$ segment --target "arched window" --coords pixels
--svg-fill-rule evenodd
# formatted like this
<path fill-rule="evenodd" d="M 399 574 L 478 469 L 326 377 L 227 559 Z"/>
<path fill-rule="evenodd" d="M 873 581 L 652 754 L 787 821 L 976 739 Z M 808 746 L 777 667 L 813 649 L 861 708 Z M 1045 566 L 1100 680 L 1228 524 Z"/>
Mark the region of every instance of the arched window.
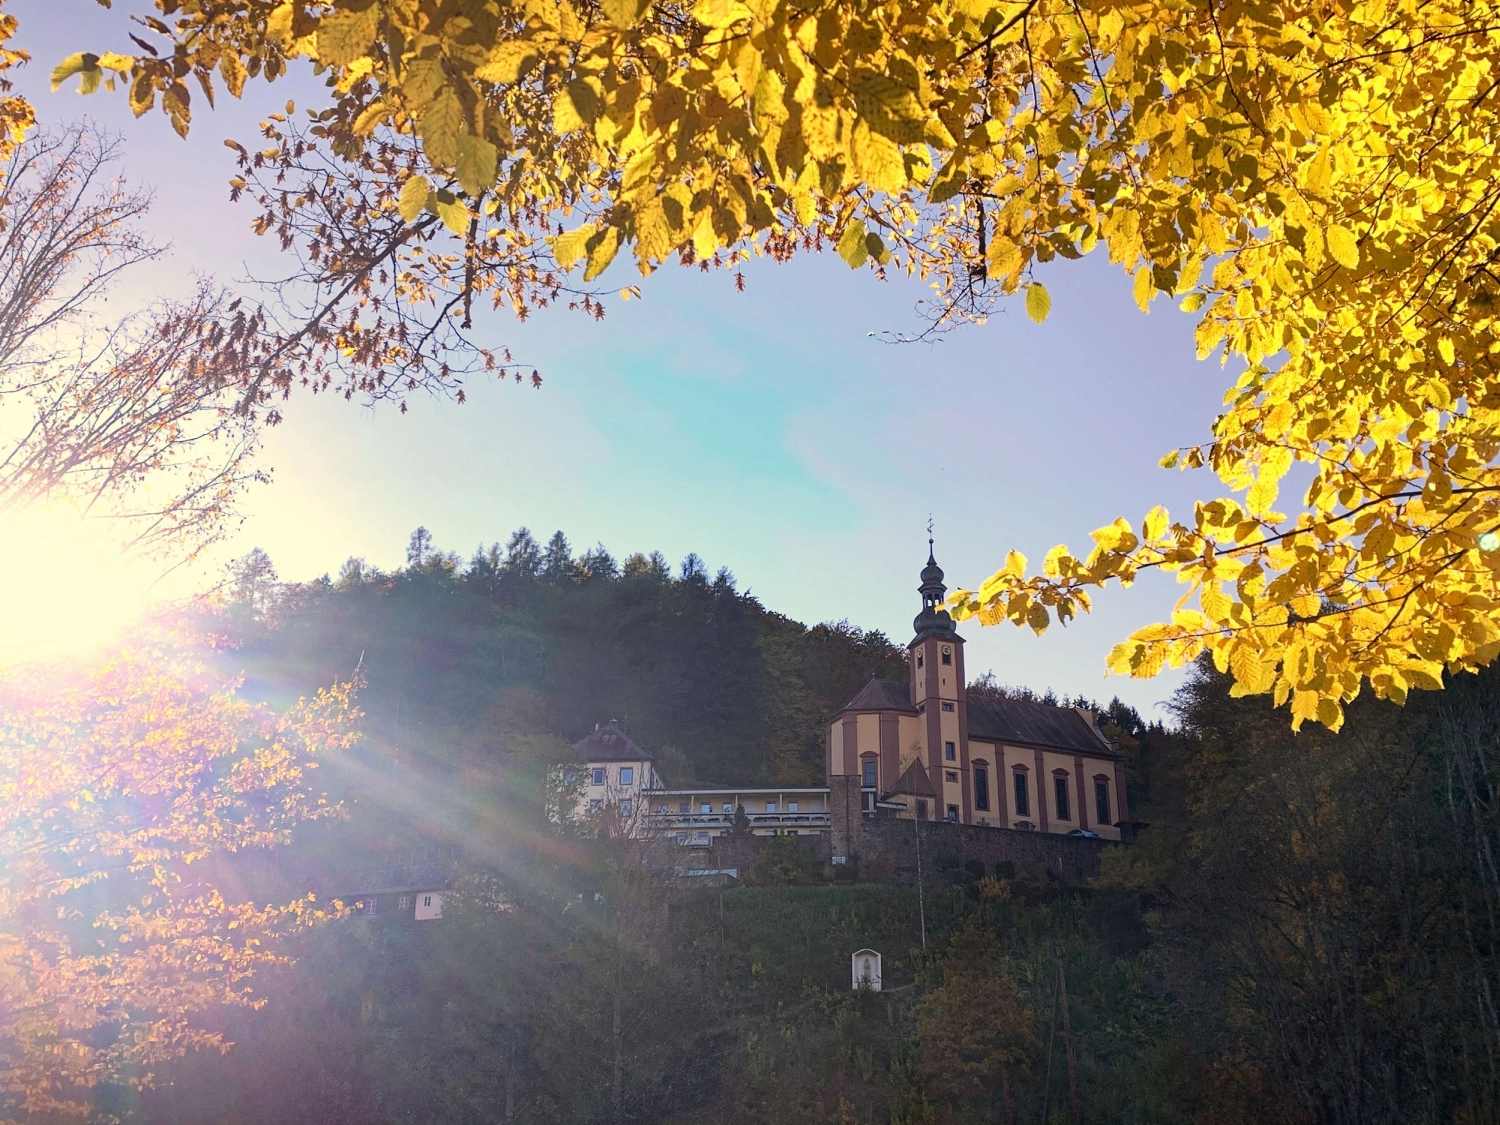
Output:
<path fill-rule="evenodd" d="M 1054 774 L 1054 786 L 1056 813 L 1056 818 L 1060 821 L 1071 821 L 1069 774 L 1064 770 L 1056 770 Z"/>
<path fill-rule="evenodd" d="M 1013 774 L 1015 816 L 1025 817 L 1030 815 L 1029 804 L 1029 787 L 1027 779 L 1027 769 L 1023 766 L 1015 766 Z"/>
<path fill-rule="evenodd" d="M 862 788 L 873 789 L 878 787 L 878 757 L 873 754 L 868 754 L 861 757 L 861 782 Z"/>
<path fill-rule="evenodd" d="M 1100 774 L 1093 777 L 1096 808 L 1095 812 L 1097 825 L 1108 826 L 1112 824 L 1109 782 L 1108 776 Z"/>

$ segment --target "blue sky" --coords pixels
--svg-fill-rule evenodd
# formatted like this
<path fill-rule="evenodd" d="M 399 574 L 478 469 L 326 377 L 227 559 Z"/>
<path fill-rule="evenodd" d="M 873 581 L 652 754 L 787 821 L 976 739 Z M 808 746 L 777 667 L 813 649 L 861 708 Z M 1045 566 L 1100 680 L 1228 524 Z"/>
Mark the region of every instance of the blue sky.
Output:
<path fill-rule="evenodd" d="M 311 578 L 358 554 L 379 565 L 398 565 L 411 529 L 425 524 L 442 547 L 467 553 L 525 523 L 543 537 L 560 527 L 579 550 L 600 540 L 617 555 L 658 548 L 674 561 L 694 550 L 714 569 L 726 565 L 770 607 L 807 622 L 844 619 L 907 640 L 930 512 L 950 585 L 979 583 L 1015 547 L 1036 561 L 1057 541 L 1084 549 L 1089 531 L 1121 514 L 1135 521 L 1156 502 L 1180 510 L 1217 491 L 1211 477 L 1163 472 L 1156 461 L 1167 449 L 1204 438 L 1228 380 L 1221 368 L 1193 361 L 1192 320 L 1162 303 L 1146 318 L 1132 304 L 1129 279 L 1098 257 L 1045 269 L 1054 309 L 1044 326 L 1028 321 L 1018 301 L 988 322 L 921 345 L 884 344 L 869 333 L 912 328 L 923 285 L 851 271 L 833 257 L 749 267 L 743 294 L 723 275 L 669 268 L 644 281 L 642 301 L 613 301 L 603 322 L 552 309 L 523 325 L 497 316 L 479 323 L 479 338 L 542 370 L 544 388 L 492 383 L 473 385 L 466 406 L 418 398 L 406 416 L 323 398 L 296 397 L 265 450 L 275 483 L 254 493 L 228 555 L 263 546 L 286 579 Z M 251 86 L 244 103 L 198 109 L 191 139 L 179 141 L 161 115 L 132 120 L 121 96 L 47 92 L 46 72 L 71 49 L 128 49 L 121 6 L 105 12 L 92 0 L 19 0 L 20 44 L 36 57 L 20 84 L 47 123 L 88 115 L 126 137 L 127 175 L 156 187 L 152 227 L 175 247 L 168 260 L 137 275 L 129 297 L 184 290 L 196 270 L 228 278 L 277 272 L 276 250 L 249 231 L 250 208 L 228 203 L 229 137 L 251 140 L 256 120 L 315 86 Z M 965 629 L 970 674 L 992 669 L 1001 680 L 1153 706 L 1170 695 L 1177 677 L 1138 682 L 1104 675 L 1104 654 L 1132 629 L 1167 614 L 1180 591 L 1169 578 L 1097 595 L 1095 615 L 1040 637 L 1008 627 Z M 172 581 L 204 581 L 223 555 Z M 619 269 L 621 286 L 639 279 Z"/>

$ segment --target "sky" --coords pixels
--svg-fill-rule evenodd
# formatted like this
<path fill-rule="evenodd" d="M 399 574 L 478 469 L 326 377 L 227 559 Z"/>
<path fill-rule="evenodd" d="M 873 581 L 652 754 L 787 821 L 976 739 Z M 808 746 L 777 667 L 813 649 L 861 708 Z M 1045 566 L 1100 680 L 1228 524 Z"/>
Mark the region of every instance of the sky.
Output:
<path fill-rule="evenodd" d="M 127 617 L 151 597 L 172 596 L 218 577 L 227 559 L 261 546 L 284 580 L 312 579 L 356 555 L 384 568 L 400 565 L 411 530 L 425 525 L 439 547 L 466 555 L 525 524 L 542 539 L 561 528 L 578 552 L 601 541 L 617 556 L 660 549 L 673 562 L 696 551 L 713 571 L 724 565 L 768 607 L 805 622 L 846 620 L 904 643 L 911 633 L 929 520 L 950 587 L 978 585 L 1015 548 L 1037 563 L 1059 541 L 1086 552 L 1089 532 L 1123 514 L 1135 524 L 1157 502 L 1177 512 L 1221 493 L 1212 477 L 1160 470 L 1162 453 L 1205 438 L 1231 374 L 1193 359 L 1192 320 L 1161 301 L 1144 317 L 1132 301 L 1130 279 L 1099 256 L 1042 267 L 1054 308 L 1044 325 L 1031 323 L 1018 300 L 988 321 L 923 344 L 887 344 L 878 334 L 915 328 L 921 283 L 854 271 L 832 256 L 749 266 L 743 293 L 724 275 L 667 267 L 645 280 L 617 265 L 605 279 L 642 286 L 642 300 L 611 301 L 603 321 L 552 309 L 522 324 L 497 315 L 477 323 L 476 338 L 540 369 L 545 384 L 472 383 L 466 405 L 419 397 L 406 415 L 323 397 L 295 396 L 263 453 L 274 480 L 248 497 L 243 524 L 222 551 L 162 578 L 163 563 L 128 555 L 105 569 L 86 617 Z M 192 134 L 180 141 L 160 114 L 133 120 L 122 96 L 47 91 L 47 71 L 71 50 L 129 50 L 123 6 L 104 11 L 94 0 L 18 0 L 19 44 L 35 57 L 18 82 L 47 125 L 88 117 L 125 138 L 125 174 L 157 192 L 148 227 L 174 247 L 169 257 L 136 273 L 118 302 L 183 292 L 201 272 L 227 280 L 278 273 L 277 249 L 250 231 L 251 208 L 227 200 L 233 159 L 224 138 L 253 139 L 257 122 L 293 96 L 306 105 L 319 89 L 306 80 L 248 87 L 245 100 L 210 111 L 197 99 Z M 1181 590 L 1168 576 L 1151 576 L 1130 589 L 1096 592 L 1094 613 L 1039 637 L 1009 626 L 963 628 L 970 677 L 991 670 L 1003 682 L 1106 700 L 1114 694 L 1159 718 L 1181 674 L 1141 682 L 1105 674 L 1105 654 L 1132 630 L 1168 615 Z M 59 571 L 48 559 L 97 547 L 99 531 L 53 520 L 26 557 L 38 583 Z M 24 645 L 40 645 L 47 625 L 36 622 Z"/>

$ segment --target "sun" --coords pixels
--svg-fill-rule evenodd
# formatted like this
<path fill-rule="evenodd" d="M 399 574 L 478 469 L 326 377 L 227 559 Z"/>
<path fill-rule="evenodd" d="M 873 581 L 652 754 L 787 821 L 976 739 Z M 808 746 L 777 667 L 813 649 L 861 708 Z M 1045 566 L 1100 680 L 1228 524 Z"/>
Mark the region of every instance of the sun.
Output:
<path fill-rule="evenodd" d="M 161 566 L 126 552 L 106 521 L 84 519 L 70 509 L 33 509 L 0 513 L 0 664 L 27 662 L 75 654 L 108 644 L 146 613 Z"/>

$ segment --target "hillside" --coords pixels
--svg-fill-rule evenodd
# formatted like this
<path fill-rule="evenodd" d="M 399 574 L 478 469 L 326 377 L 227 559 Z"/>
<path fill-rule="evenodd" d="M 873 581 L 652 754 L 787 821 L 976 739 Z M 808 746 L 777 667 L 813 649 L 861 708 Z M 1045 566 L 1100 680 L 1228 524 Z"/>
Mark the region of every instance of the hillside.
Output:
<path fill-rule="evenodd" d="M 228 658 L 247 670 L 249 690 L 275 696 L 299 692 L 361 670 L 368 686 L 362 696 L 371 740 L 401 753 L 444 762 L 482 762 L 516 749 L 515 739 L 549 736 L 572 742 L 600 723 L 619 719 L 638 742 L 658 754 L 662 770 L 675 785 L 698 780 L 732 783 L 821 783 L 826 722 L 871 676 L 904 677 L 904 651 L 882 634 L 843 623 L 805 626 L 765 607 L 724 570 L 711 577 L 693 554 L 673 574 L 661 554 L 633 555 L 618 564 L 601 546 L 575 559 L 560 532 L 543 548 L 525 528 L 466 562 L 428 546 L 423 531 L 414 536 L 408 567 L 386 574 L 350 559 L 337 579 L 281 585 L 263 554 L 242 560 L 216 628 L 228 632 L 237 646 Z"/>
<path fill-rule="evenodd" d="M 544 767 L 599 716 L 625 719 L 679 777 L 803 778 L 819 766 L 822 719 L 871 673 L 899 672 L 899 651 L 878 634 L 791 622 L 690 564 L 673 576 L 658 557 L 554 566 L 522 536 L 467 563 L 425 550 L 394 575 L 351 565 L 337 581 L 281 586 L 257 560 L 212 623 L 235 643 L 223 656 L 268 695 L 289 694 L 363 664 L 370 735 L 357 752 L 329 762 L 329 791 L 347 801 L 348 821 L 307 833 L 275 862 L 345 860 L 380 848 L 444 843 L 458 856 L 456 885 L 436 923 L 354 917 L 297 938 L 298 963 L 254 982 L 267 1007 L 224 1017 L 233 1051 L 165 1065 L 157 1087 L 137 1098 L 102 1089 L 101 1106 L 127 1119 L 172 1125 L 562 1125 L 992 1125 L 1493 1125 L 1500 1116 L 1500 1023 L 1488 998 L 1500 994 L 1500 820 L 1500 676 L 1456 676 L 1443 693 L 1415 693 L 1404 708 L 1362 697 L 1341 732 L 1292 731 L 1261 699 L 1234 698 L 1230 678 L 1201 663 L 1176 701 L 1177 729 L 1146 728 L 1123 707 L 1108 716 L 1128 758 L 1132 807 L 1150 824 L 1136 844 L 1108 850 L 1100 879 L 1080 887 L 969 862 L 927 872 L 920 906 L 914 888 L 845 883 L 852 870 L 812 863 L 785 839 L 720 894 L 641 869 L 629 845 L 591 839 L 547 819 Z M 874 996 L 849 990 L 848 955 L 866 945 L 883 952 L 888 990 Z"/>

